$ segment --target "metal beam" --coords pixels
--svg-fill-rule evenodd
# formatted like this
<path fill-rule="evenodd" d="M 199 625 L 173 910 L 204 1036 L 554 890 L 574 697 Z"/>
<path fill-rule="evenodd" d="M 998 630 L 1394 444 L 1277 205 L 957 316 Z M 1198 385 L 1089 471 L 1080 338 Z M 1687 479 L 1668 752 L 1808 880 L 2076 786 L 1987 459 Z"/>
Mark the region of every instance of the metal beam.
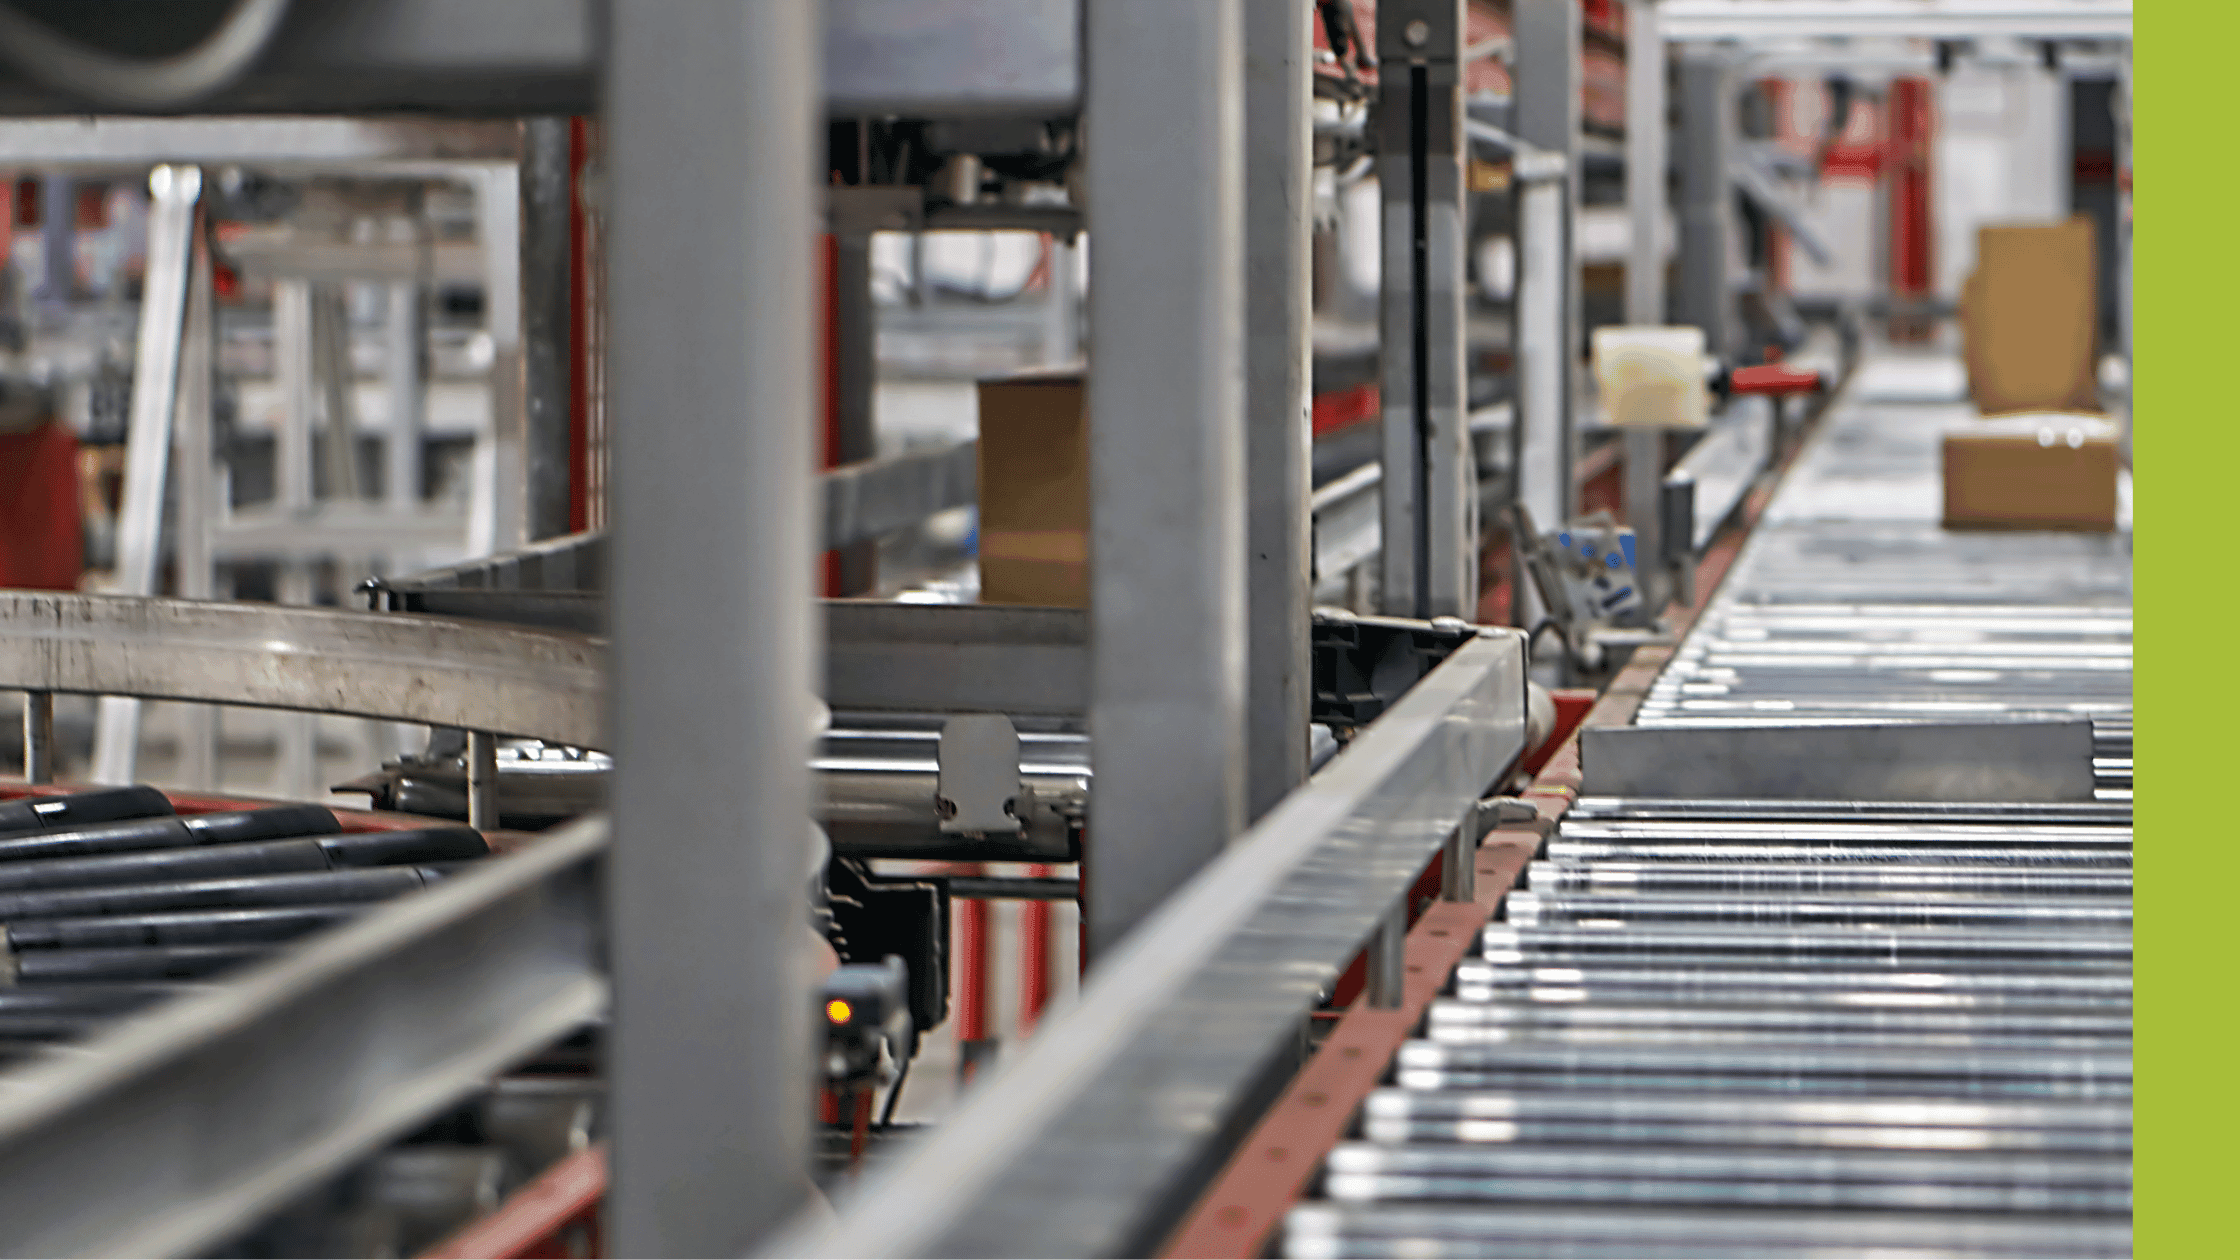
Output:
<path fill-rule="evenodd" d="M 615 816 L 607 921 L 616 995 L 611 1076 L 613 1170 L 606 1243 L 617 1255 L 737 1255 L 807 1199 L 812 1075 L 806 891 L 813 866 L 809 761 L 817 654 L 812 625 L 811 432 L 815 412 L 812 267 L 822 135 L 817 114 L 817 12 L 806 0 L 666 0 L 618 10 L 607 31 L 606 114 L 611 160 L 609 389 L 617 425 L 612 443 Z"/>
<path fill-rule="evenodd" d="M 1460 77 L 1462 0 L 1399 0 L 1380 9 L 1377 31 L 1379 65 L 1378 166 L 1382 203 L 1381 389 L 1383 424 L 1381 607 L 1390 616 L 1475 618 L 1478 574 L 1476 468 L 1467 428 L 1464 265 L 1466 222 L 1463 201 L 1464 134 Z"/>
<path fill-rule="evenodd" d="M 605 651 L 599 642 L 581 635 L 307 607 L 0 590 L 0 688 L 257 706 L 485 730 L 592 748 L 608 747 L 602 718 Z"/>
<path fill-rule="evenodd" d="M 1244 802 L 1245 548 L 1242 399 L 1242 26 L 1239 0 L 1209 0 L 1185 6 L 1146 6 L 1130 0 L 1089 0 L 1086 29 L 1093 64 L 1087 112 L 1102 141 L 1089 144 L 1089 192 L 1096 272 L 1089 296 L 1094 351 L 1090 372 L 1094 689 L 1091 716 L 1099 797 L 1095 840 L 1086 857 L 1089 949 L 1106 952 L 1242 830 Z"/>
<path fill-rule="evenodd" d="M 1091 974 L 1078 1002 L 1053 1019 L 953 1115 L 850 1201 L 838 1223 L 809 1224 L 771 1241 L 767 1254 L 847 1256 L 1149 1255 L 1203 1189 L 1204 1179 L 1254 1121 L 1268 1073 L 1295 1047 L 1301 1020 L 1522 747 L 1524 736 L 1524 635 L 1487 630 L 1465 644 L 1156 912 Z"/>
<path fill-rule="evenodd" d="M 596 862 L 607 846 L 605 821 L 592 818 L 371 912 L 221 986 L 171 1003 L 0 1079 L 0 1255 L 207 1255 L 298 1194 L 331 1177 L 486 1084 L 490 1077 L 600 1014 L 607 996 L 598 961 Z"/>
<path fill-rule="evenodd" d="M 1246 402 L 1247 556 L 1247 818 L 1260 817 L 1306 776 L 1309 750 L 1311 558 L 1310 530 L 1311 322 L 1310 270 L 1312 12 L 1290 0 L 1244 0 Z"/>

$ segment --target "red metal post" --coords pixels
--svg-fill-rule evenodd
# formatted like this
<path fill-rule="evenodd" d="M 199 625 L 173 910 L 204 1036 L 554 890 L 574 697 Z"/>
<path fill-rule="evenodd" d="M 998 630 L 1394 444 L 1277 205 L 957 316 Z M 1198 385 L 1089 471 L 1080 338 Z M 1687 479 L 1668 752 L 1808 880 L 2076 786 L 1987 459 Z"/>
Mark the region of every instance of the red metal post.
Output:
<path fill-rule="evenodd" d="M 1891 82 L 1886 126 L 1890 173 L 1892 294 L 1902 302 L 1919 301 L 1932 294 L 1932 218 L 1929 161 L 1933 120 L 1929 80 L 1904 77 Z M 1919 340 L 1929 335 L 1931 322 L 1918 316 L 1893 319 L 1892 336 L 1902 340 Z"/>
<path fill-rule="evenodd" d="M 1051 970 L 1050 903 L 1037 900 L 1022 903 L 1020 913 L 1021 986 L 1017 1033 L 1022 1037 L 1031 1032 L 1048 1000 Z M 1048 876 L 1050 867 L 1040 864 L 1029 867 L 1030 876 L 1039 877 Z"/>

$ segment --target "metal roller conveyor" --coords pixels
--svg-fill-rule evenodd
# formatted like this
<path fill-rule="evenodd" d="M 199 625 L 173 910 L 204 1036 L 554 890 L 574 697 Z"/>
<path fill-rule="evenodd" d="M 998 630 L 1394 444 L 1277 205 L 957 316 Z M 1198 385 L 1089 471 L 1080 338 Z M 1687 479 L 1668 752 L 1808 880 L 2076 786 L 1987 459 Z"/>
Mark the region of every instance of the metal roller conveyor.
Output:
<path fill-rule="evenodd" d="M 1507 899 L 1508 922 L 1520 927 L 1547 925 L 1725 925 L 1809 928 L 1830 927 L 1856 928 L 2009 929 L 2026 931 L 2087 930 L 2128 932 L 2131 919 L 2130 908 L 2098 901 L 1982 900 L 1939 902 L 1828 898 L 1809 900 L 1700 898 L 1678 895 L 1608 895 L 1517 892 Z"/>
<path fill-rule="evenodd" d="M 2054 1155 L 2018 1161 L 2002 1153 L 1829 1150 L 1807 1153 L 1683 1148 L 1612 1149 L 1589 1146 L 1399 1146 L 1354 1141 L 1333 1149 L 1326 1163 L 1325 1193 L 1337 1201 L 1435 1201 L 1481 1199 L 1650 1205 L 2018 1212 L 2078 1211 L 2125 1212 L 2132 1206 L 2128 1156 Z"/>
<path fill-rule="evenodd" d="M 1643 695 L 1634 726 L 1688 729 L 1683 736 L 1589 731 L 1578 743 L 1586 790 L 1569 806 L 1361 1110 L 1354 1136 L 1325 1159 L 1319 1195 L 1289 1212 L 1280 1247 L 1289 1256 L 2118 1256 L 2130 1254 L 2132 772 L 2130 562 L 2123 540 L 2069 534 L 1950 534 L 1906 504 L 1934 504 L 1940 419 L 1917 409 L 1838 407 L 1789 472 L 1719 589 Z"/>
<path fill-rule="evenodd" d="M 1526 928 L 1510 923 L 1494 923 L 1481 933 L 1481 951 L 1488 961 L 1558 965 L 1593 961 L 1682 966 L 1722 961 L 1771 966 L 1821 965 L 1923 970 L 1946 967 L 2116 970 L 2128 976 L 2132 953 L 2128 936 L 1919 931 L 1800 932 L 1628 927 L 1625 931 L 1569 925 Z"/>
<path fill-rule="evenodd" d="M 1547 1090 L 1573 1093 L 1624 1092 L 1708 1094 L 1712 1093 L 2034 1099 L 2119 1102 L 2131 1099 L 2131 1064 L 2127 1052 L 2079 1051 L 2056 1054 L 1998 1048 L 1930 1049 L 1890 1047 L 1810 1048 L 1752 1045 L 1737 1047 L 1632 1043 L 1575 1045 L 1540 1042 L 1474 1044 L 1417 1040 L 1404 1043 L 1396 1059 L 1396 1084 L 1411 1090 Z"/>
<path fill-rule="evenodd" d="M 2129 1106 L 2107 1103 L 1886 1097 L 1625 1094 L 1621 1096 L 1499 1091 L 1425 1091 L 1394 1088 L 1377 1090 L 1363 1103 L 1362 1132 L 1371 1141 L 1393 1143 L 1419 1141 L 1515 1144 L 1550 1142 L 1749 1147 L 1816 1146 L 1888 1150 L 2125 1153 L 2130 1150 Z"/>
<path fill-rule="evenodd" d="M 1904 865 L 1766 864 L 1689 865 L 1630 862 L 1583 863 L 1538 861 L 1526 867 L 1523 884 L 1533 892 L 1616 894 L 1636 892 L 1749 897 L 1764 895 L 1833 896 L 2042 897 L 2130 897 L 2133 879 L 2129 868 L 2104 870 L 2030 869 L 1977 865 Z"/>

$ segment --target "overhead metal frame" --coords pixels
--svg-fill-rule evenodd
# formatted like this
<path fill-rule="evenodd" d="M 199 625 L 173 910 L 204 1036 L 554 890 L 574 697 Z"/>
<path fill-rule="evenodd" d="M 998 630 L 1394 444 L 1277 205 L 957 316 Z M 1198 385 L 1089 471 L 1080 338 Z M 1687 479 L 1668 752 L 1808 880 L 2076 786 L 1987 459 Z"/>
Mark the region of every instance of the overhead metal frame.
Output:
<path fill-rule="evenodd" d="M 1091 974 L 1078 1002 L 1044 1026 L 996 1076 L 982 1083 L 955 1114 L 846 1203 L 837 1223 L 803 1223 L 766 1243 L 763 1255 L 1150 1255 L 1268 1099 L 1269 1075 L 1284 1068 L 1309 1008 L 1398 907 L 1408 888 L 1524 748 L 1525 647 L 1522 633 L 1487 629 L 1455 651 L 1330 762 L 1159 908 Z"/>

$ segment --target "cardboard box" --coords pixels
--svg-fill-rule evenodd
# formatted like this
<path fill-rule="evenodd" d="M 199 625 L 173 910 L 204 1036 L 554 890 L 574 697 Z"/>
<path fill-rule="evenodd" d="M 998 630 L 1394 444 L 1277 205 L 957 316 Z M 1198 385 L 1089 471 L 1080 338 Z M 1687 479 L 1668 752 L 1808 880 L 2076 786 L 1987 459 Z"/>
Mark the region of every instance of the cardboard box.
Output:
<path fill-rule="evenodd" d="M 2108 532 L 2116 528 L 2119 466 L 2116 425 L 2100 416 L 2036 414 L 1975 423 L 1945 435 L 1943 450 L 1944 525 L 1948 528 L 2069 530 Z"/>
<path fill-rule="evenodd" d="M 1984 415 L 2023 411 L 2090 411 L 2098 409 L 2096 368 L 2099 313 L 2093 220 L 2081 215 L 2059 224 L 1982 227 L 1977 233 L 1977 262 L 1961 294 L 1960 318 L 1971 399 Z"/>
<path fill-rule="evenodd" d="M 1085 380 L 1078 371 L 1030 373 L 979 383 L 978 483 L 981 603 L 1086 608 L 1089 602 L 1088 559 L 1090 484 Z"/>

